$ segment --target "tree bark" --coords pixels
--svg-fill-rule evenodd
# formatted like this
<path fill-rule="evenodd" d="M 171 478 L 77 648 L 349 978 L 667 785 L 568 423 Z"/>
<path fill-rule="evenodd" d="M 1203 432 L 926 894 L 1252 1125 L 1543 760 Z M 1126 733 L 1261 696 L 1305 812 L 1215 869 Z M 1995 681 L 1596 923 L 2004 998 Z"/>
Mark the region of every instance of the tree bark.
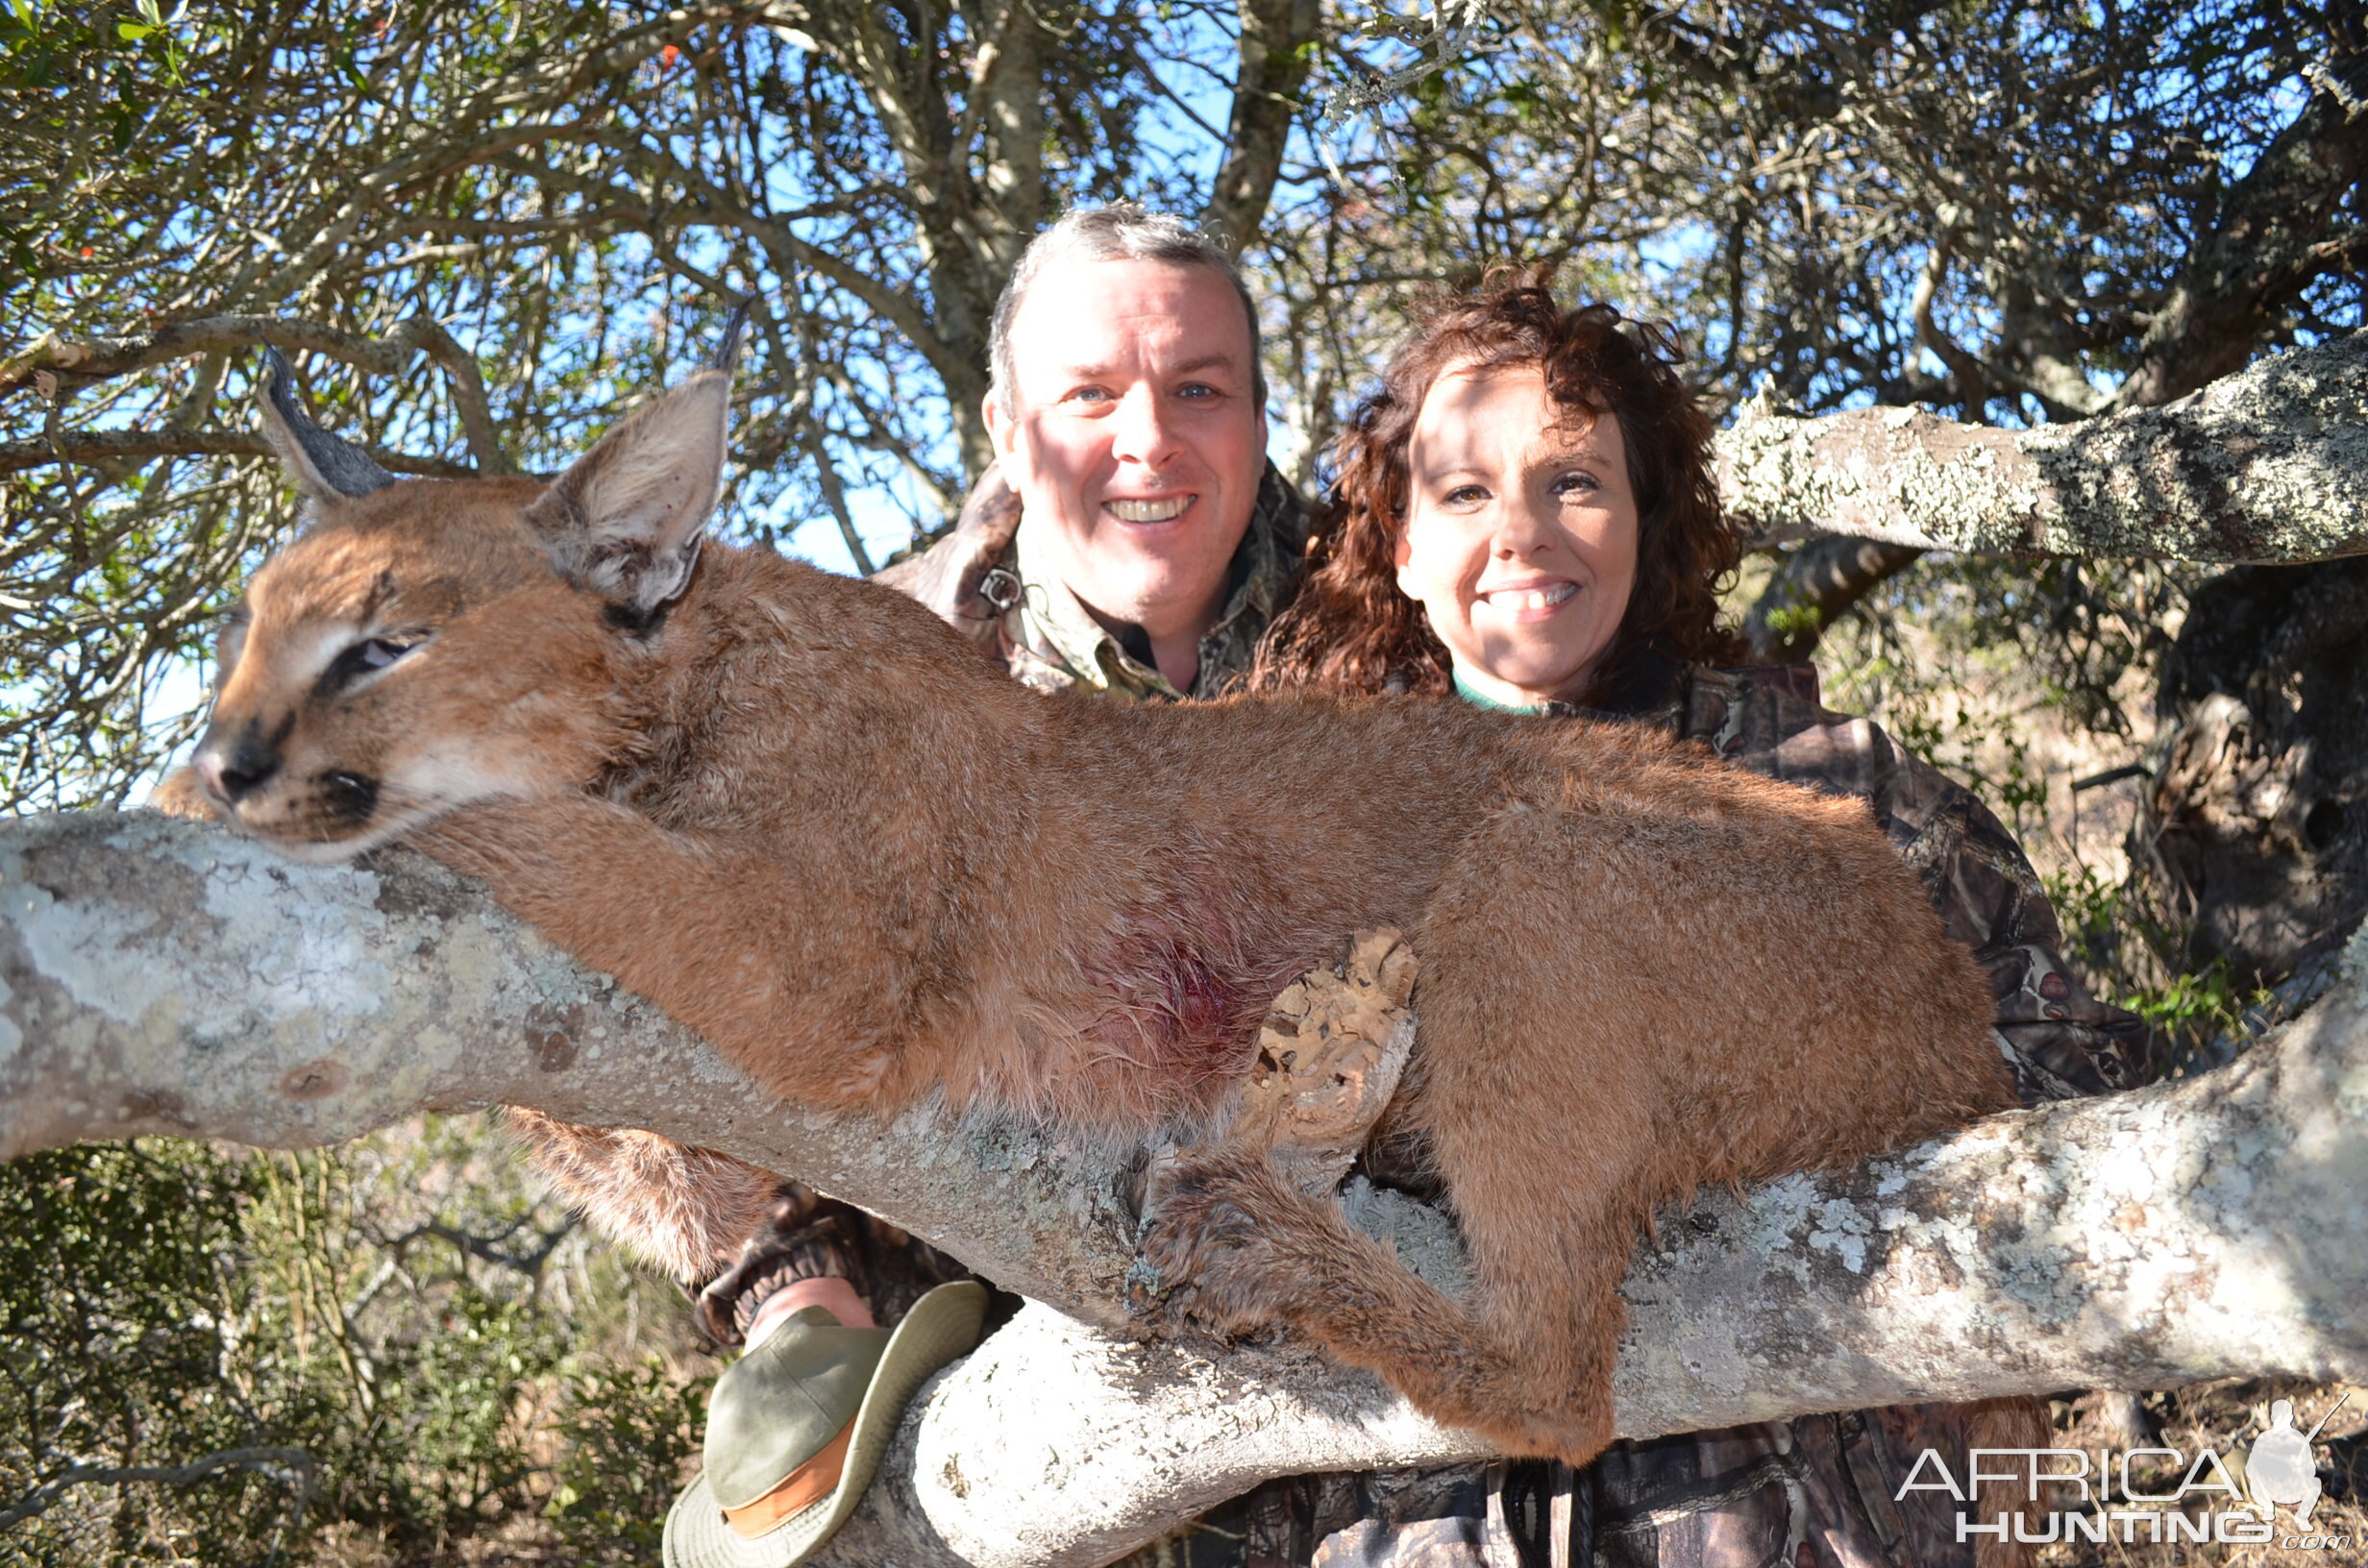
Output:
<path fill-rule="evenodd" d="M 1784 558 L 1774 577 L 1748 609 L 1742 629 L 1753 664 L 1775 665 L 1806 660 L 1813 655 L 1824 631 L 1868 592 L 1921 559 L 1924 552 L 1913 547 L 1836 534 L 1807 542 Z"/>
<path fill-rule="evenodd" d="M 1257 236 L 1280 174 L 1289 135 L 1314 60 L 1314 47 L 1320 37 L 1321 14 L 1316 0 L 1239 0 L 1238 65 L 1224 153 L 1202 218 L 1235 255 Z"/>
<path fill-rule="evenodd" d="M 2338 944 L 2368 912 L 2368 557 L 2317 565 L 2238 567 L 2192 590 L 2183 625 L 2162 665 L 2156 710 L 2161 727 L 2155 767 L 2130 834 L 2134 893 L 2146 919 L 2181 940 L 2167 960 L 2180 968 L 2200 970 L 2224 961 L 2238 987 L 2276 984 Z"/>
<path fill-rule="evenodd" d="M 2269 357 L 2172 404 L 2020 431 L 1961 425 L 1908 408 L 1864 409 L 1811 418 L 1788 416 L 1755 400 L 1717 439 L 1718 476 L 1725 505 L 1765 544 L 1827 532 L 1986 555 L 2104 555 L 2232 563 L 2322 560 L 2368 551 L 2368 332 Z"/>
<path fill-rule="evenodd" d="M 1038 1303 L 919 1399 L 859 1516 L 818 1560 L 835 1563 L 1091 1564 L 1115 1556 L 1266 1476 L 1474 1458 L 1476 1442 L 1418 1418 L 1372 1381 L 1287 1344 L 1233 1346 L 1156 1335 L 1155 1284 L 1134 1269 L 1129 1171 L 1113 1153 L 1025 1125 L 955 1119 L 924 1106 L 889 1121 L 821 1116 L 769 1103 L 700 1041 L 509 920 L 480 889 L 402 849 L 349 867 L 300 867 L 214 829 L 144 813 L 28 818 L 0 828 L 0 1157 L 87 1139 L 159 1132 L 283 1147 L 334 1141 L 425 1110 L 525 1103 L 578 1122 L 643 1126 L 791 1174 L 910 1227 Z M 2362 934 L 2328 999 L 2227 1069 L 2128 1095 L 1996 1117 L 1953 1139 L 1847 1171 L 1707 1199 L 1639 1248 L 1626 1287 L 1632 1310 L 1616 1384 L 1619 1431 L 1639 1436 L 1833 1409 L 2096 1385 L 2155 1386 L 2232 1374 L 2363 1380 L 2368 1372 L 2368 957 Z M 1356 1219 L 1449 1289 L 1464 1273 L 1452 1227 L 1437 1213 L 1353 1180 L 1344 1197 Z"/>

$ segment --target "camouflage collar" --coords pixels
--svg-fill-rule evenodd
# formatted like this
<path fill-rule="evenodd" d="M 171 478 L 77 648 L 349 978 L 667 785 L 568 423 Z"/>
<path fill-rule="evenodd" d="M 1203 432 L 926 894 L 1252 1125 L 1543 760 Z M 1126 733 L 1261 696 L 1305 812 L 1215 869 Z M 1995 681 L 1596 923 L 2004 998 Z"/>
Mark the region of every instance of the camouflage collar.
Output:
<path fill-rule="evenodd" d="M 1248 672 L 1259 637 L 1285 600 L 1295 578 L 1307 527 L 1304 506 L 1292 487 L 1270 463 L 1264 473 L 1251 520 L 1228 572 L 1233 587 L 1219 617 L 1199 642 L 1199 667 L 1191 693 L 1179 692 L 1143 653 L 1128 651 L 1125 639 L 1105 629 L 1065 585 L 1045 570 L 1023 517 L 1008 568 L 1016 590 L 1017 645 L 1027 660 L 1024 676 L 1048 685 L 1084 685 L 1137 701 L 1214 696 L 1237 683 Z"/>

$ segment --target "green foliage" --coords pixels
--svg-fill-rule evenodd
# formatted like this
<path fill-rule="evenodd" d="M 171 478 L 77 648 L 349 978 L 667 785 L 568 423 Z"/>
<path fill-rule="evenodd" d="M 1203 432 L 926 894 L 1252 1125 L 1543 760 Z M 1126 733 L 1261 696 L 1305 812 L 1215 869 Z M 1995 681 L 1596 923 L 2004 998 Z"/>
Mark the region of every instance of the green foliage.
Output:
<path fill-rule="evenodd" d="M 301 1442 L 310 1402 L 271 1375 L 231 1377 L 255 1294 L 243 1262 L 242 1214 L 260 1193 L 258 1166 L 197 1147 L 145 1144 L 80 1148 L 26 1157 L 0 1168 L 0 1364 L 7 1391 L 0 1416 L 0 1513 L 19 1512 L 72 1465 L 177 1465 L 227 1449 Z M 269 1561 L 302 1500 L 302 1475 L 284 1466 L 227 1468 L 181 1489 L 136 1485 L 73 1488 L 6 1531 L 11 1554 L 38 1564 L 195 1560 L 231 1565 Z"/>
<path fill-rule="evenodd" d="M 546 1510 L 565 1541 L 588 1563 L 653 1561 L 660 1543 L 663 1520 L 679 1482 L 703 1436 L 711 1374 L 684 1380 L 678 1370 L 653 1355 L 636 1364 L 609 1367 L 599 1376 L 573 1379 L 556 1427 L 562 1450 L 558 1481 Z"/>
<path fill-rule="evenodd" d="M 250 454 L 252 333 L 102 365 L 81 349 L 224 317 L 297 321 L 365 345 L 431 317 L 484 368 L 485 419 L 510 460 L 545 472 L 710 340 L 720 292 L 753 290 L 762 303 L 742 393 L 728 532 L 870 562 L 950 516 L 988 448 L 979 409 L 988 312 L 1024 238 L 1068 202 L 1128 196 L 1189 212 L 1208 204 L 1241 42 L 1229 7 L 807 3 L 794 28 L 736 5 L 456 4 L 230 7 L 6 0 L 0 33 L 0 803 L 116 802 L 190 730 L 196 682 L 160 677 L 198 656 L 210 620 L 289 520 L 284 486 Z M 2275 0 L 2135 0 L 2101 29 L 2074 12 L 1985 0 L 1904 12 L 1890 5 L 1640 6 L 1590 2 L 1491 10 L 1445 66 L 1361 114 L 1327 118 L 1320 105 L 1438 53 L 1430 16 L 1370 6 L 1323 7 L 1317 34 L 1272 40 L 1316 64 L 1296 128 L 1250 161 L 1279 170 L 1244 254 L 1268 306 L 1271 376 L 1299 476 L 1403 328 L 1414 291 L 1511 257 L 1563 262 L 1567 286 L 1674 323 L 1718 405 L 1762 382 L 1806 407 L 1920 403 L 2002 421 L 2063 418 L 2110 394 L 2230 190 L 2221 170 L 2252 167 L 2293 118 L 2335 24 Z M 294 355 L 325 423 L 428 473 L 480 463 L 450 367 L 333 345 Z M 2361 290 L 2336 241 L 2274 265 L 2281 334 L 2356 325 Z M 1972 388 L 1937 373 L 1930 344 L 1945 340 L 1990 367 Z M 107 445 L 135 430 L 159 438 L 146 457 Z M 1908 319 L 1929 271 L 1929 323 Z"/>
<path fill-rule="evenodd" d="M 2254 1019 L 2274 1000 L 2267 990 L 2243 991 L 2232 980 L 2229 962 L 2223 956 L 2202 970 L 2178 973 L 2161 985 L 2138 989 L 2120 997 L 2121 1004 L 2147 1020 L 2161 1045 L 2160 1075 L 2173 1078 L 2218 1064 L 2206 1049 L 2223 1037 L 2243 1037 L 2253 1032 Z"/>
<path fill-rule="evenodd" d="M 344 1150 L 241 1158 L 165 1139 L 41 1154 L 0 1167 L 0 1514 L 26 1513 L 2 1535 L 11 1555 L 40 1565 L 180 1561 L 259 1565 L 358 1551 L 385 1563 L 440 1562 L 493 1538 L 554 1560 L 641 1561 L 698 1436 L 706 1383 L 641 1332 L 644 1317 L 679 1334 L 680 1302 L 544 1212 L 507 1144 L 465 1117 L 370 1139 Z M 74 1468 L 181 1470 L 209 1457 L 259 1448 L 273 1452 L 183 1480 L 75 1479 Z"/>
<path fill-rule="evenodd" d="M 2171 1079 L 2220 1065 L 2275 1022 L 2279 1004 L 2271 991 L 2240 987 L 2224 957 L 2197 969 L 2173 968 L 2171 956 L 2181 950 L 2180 933 L 2158 928 L 2132 900 L 2127 880 L 2109 880 L 2091 866 L 2074 864 L 2045 878 L 2047 893 L 2064 928 L 2066 953 L 2082 965 L 2110 999 L 2144 1019 L 2153 1035 L 2155 1076 Z"/>

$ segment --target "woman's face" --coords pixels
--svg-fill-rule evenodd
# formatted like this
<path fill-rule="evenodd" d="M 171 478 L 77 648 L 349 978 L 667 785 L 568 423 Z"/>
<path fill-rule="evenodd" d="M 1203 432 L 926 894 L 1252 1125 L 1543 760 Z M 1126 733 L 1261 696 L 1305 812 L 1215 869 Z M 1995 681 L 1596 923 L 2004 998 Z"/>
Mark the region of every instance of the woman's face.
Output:
<path fill-rule="evenodd" d="M 1421 604 L 1467 685 L 1513 706 L 1583 696 L 1621 623 L 1635 580 L 1640 523 L 1616 415 L 1607 414 L 1584 427 L 1562 423 L 1536 366 L 1480 372 L 1451 369 L 1433 381 L 1418 413 L 1408 448 L 1410 498 L 1395 557 L 1399 589 Z"/>

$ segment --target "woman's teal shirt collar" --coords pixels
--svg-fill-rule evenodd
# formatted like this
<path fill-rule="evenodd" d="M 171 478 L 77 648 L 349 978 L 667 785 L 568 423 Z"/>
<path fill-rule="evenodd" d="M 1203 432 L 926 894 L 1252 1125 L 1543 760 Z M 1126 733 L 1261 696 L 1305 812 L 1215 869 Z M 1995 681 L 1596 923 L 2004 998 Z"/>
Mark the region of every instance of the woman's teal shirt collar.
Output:
<path fill-rule="evenodd" d="M 1480 691 L 1468 682 L 1461 667 L 1453 667 L 1452 672 L 1453 689 L 1458 697 L 1473 706 L 1490 710 L 1533 715 L 1543 712 L 1548 704 L 1543 703 L 1524 704 L 1512 704 L 1501 701 Z"/>

